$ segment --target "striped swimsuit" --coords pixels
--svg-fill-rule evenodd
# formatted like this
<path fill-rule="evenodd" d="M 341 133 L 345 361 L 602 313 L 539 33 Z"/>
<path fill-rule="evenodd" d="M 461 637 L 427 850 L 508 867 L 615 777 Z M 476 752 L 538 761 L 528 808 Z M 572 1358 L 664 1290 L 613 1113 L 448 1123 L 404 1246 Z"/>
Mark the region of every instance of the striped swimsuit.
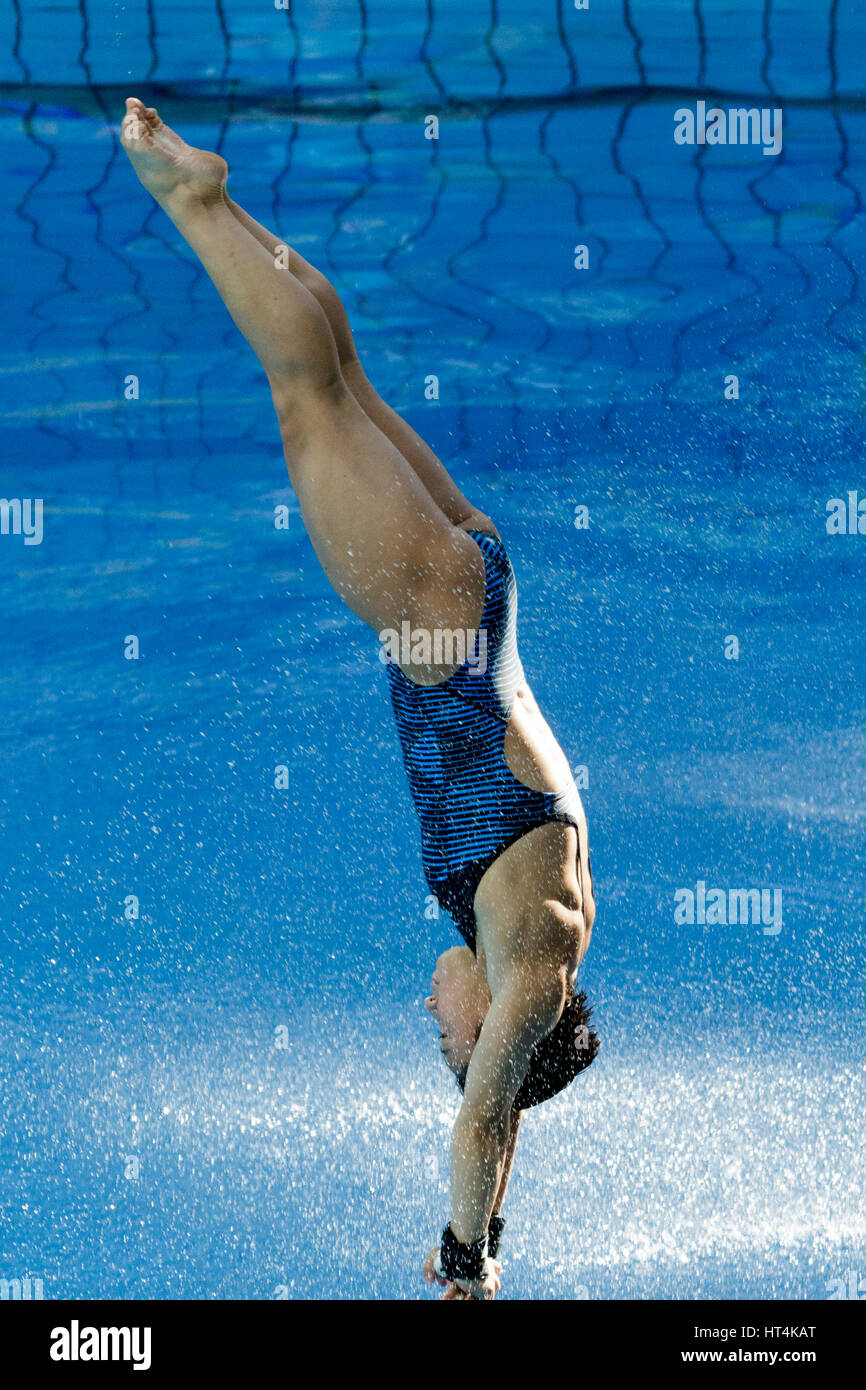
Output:
<path fill-rule="evenodd" d="M 503 542 L 486 532 L 470 530 L 485 559 L 486 591 L 480 630 L 486 633 L 486 670 L 467 661 L 444 682 L 427 688 L 410 681 L 390 657 L 386 666 L 392 702 L 412 797 L 420 820 L 423 864 L 427 884 L 441 907 L 451 915 L 468 944 L 474 949 L 476 932 L 473 899 L 485 871 L 504 850 L 530 830 L 552 821 L 579 826 L 581 815 L 580 797 L 572 777 L 563 792 L 549 793 L 530 789 L 513 775 L 504 756 L 505 737 L 517 690 L 525 679 L 516 644 L 516 582 Z"/>

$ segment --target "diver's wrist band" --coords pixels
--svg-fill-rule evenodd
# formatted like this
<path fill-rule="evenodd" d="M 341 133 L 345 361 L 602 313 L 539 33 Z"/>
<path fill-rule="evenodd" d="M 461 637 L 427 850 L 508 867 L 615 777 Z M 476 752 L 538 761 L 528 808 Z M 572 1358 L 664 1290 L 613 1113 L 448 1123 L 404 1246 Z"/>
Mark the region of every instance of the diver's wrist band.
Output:
<path fill-rule="evenodd" d="M 450 1224 L 443 1230 L 438 1260 L 442 1275 L 449 1280 L 478 1281 L 485 1277 L 488 1248 L 488 1233 L 473 1243 L 463 1244 L 455 1238 Z"/>
<path fill-rule="evenodd" d="M 498 1258 L 505 1222 L 504 1216 L 494 1214 L 490 1217 L 488 1225 L 488 1244 L 487 1251 L 488 1257 L 494 1259 Z"/>

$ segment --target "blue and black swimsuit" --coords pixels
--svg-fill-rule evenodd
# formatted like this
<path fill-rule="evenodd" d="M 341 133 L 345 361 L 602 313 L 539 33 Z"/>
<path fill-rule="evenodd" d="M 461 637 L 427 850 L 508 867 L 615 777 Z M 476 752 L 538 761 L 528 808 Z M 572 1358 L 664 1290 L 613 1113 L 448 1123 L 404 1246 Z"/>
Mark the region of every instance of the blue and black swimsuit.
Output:
<path fill-rule="evenodd" d="M 484 557 L 486 576 L 485 600 L 480 627 L 486 634 L 486 665 L 467 660 L 444 683 L 424 687 L 409 680 L 395 661 L 389 659 L 386 668 L 404 763 L 421 827 L 423 868 L 427 882 L 439 905 L 451 915 L 469 946 L 475 948 L 476 927 L 473 903 L 476 890 L 486 870 L 506 848 L 531 830 L 552 821 L 579 826 L 582 816 L 580 799 L 573 777 L 559 794 L 530 789 L 512 774 L 504 754 L 505 737 L 516 694 L 525 677 L 516 646 L 517 591 L 512 567 L 502 541 L 487 532 L 470 530 Z"/>

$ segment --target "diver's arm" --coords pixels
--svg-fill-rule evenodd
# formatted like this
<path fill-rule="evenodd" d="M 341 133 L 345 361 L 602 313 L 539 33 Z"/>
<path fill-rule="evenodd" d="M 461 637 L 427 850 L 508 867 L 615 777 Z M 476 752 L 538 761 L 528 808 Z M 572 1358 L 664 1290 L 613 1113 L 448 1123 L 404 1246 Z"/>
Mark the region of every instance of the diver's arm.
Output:
<path fill-rule="evenodd" d="M 451 1229 L 460 1244 L 472 1244 L 484 1237 L 505 1169 L 505 1160 L 508 1144 L 508 1121 L 477 1117 L 464 1101 L 454 1126 L 451 1148 Z"/>
<path fill-rule="evenodd" d="M 509 1139 L 505 1154 L 503 1170 L 491 1215 L 500 1215 L 512 1170 L 522 1111 L 512 1111 L 510 1119 Z"/>
<path fill-rule="evenodd" d="M 565 988 L 562 971 L 541 960 L 513 969 L 493 998 L 471 1058 L 465 1082 L 463 1102 L 454 1127 L 451 1150 L 451 1230 L 459 1243 L 470 1244 L 483 1238 L 498 1195 L 504 1188 L 513 1155 L 511 1116 L 514 1099 L 526 1075 L 535 1046 L 550 1031 L 561 1014 Z"/>

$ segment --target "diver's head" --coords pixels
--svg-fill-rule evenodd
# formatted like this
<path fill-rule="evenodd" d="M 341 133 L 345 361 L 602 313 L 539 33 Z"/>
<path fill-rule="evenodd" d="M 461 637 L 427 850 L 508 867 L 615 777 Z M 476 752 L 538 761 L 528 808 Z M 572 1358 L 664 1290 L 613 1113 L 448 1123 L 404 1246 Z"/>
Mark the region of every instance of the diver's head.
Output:
<path fill-rule="evenodd" d="M 424 1003 L 439 1028 L 441 1052 L 446 1063 L 456 1077 L 464 1077 L 491 1000 L 489 988 L 473 952 L 466 946 L 457 946 L 446 951 L 438 958 L 432 980 L 432 992 Z"/>
<path fill-rule="evenodd" d="M 438 959 L 432 982 L 433 991 L 424 1003 L 439 1027 L 441 1054 L 463 1090 L 472 1053 L 491 1001 L 490 989 L 473 952 L 466 946 L 449 949 Z M 588 1026 L 592 1011 L 581 991 L 569 995 L 557 1024 L 535 1048 L 528 1071 L 515 1099 L 514 1110 L 528 1109 L 557 1094 L 594 1060 L 600 1045 L 599 1038 Z"/>

